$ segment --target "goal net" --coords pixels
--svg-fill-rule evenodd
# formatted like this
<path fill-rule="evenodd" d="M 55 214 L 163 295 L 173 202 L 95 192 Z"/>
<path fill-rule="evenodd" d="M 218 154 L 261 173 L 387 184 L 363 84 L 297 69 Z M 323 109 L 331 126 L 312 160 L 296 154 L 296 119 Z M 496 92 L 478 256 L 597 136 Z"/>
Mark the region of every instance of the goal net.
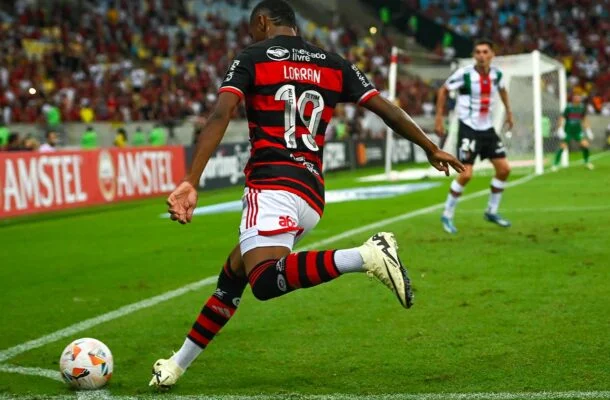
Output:
<path fill-rule="evenodd" d="M 545 161 L 559 147 L 559 141 L 555 134 L 561 114 L 566 105 L 566 80 L 565 69 L 561 63 L 536 51 L 532 53 L 495 57 L 493 64 L 502 70 L 514 118 L 514 127 L 510 131 L 505 124 L 506 115 L 504 107 L 500 99 L 496 99 L 492 113 L 494 125 L 506 148 L 509 160 L 513 166 L 534 170 L 538 174 L 544 173 Z M 396 95 L 396 82 L 401 80 L 401 75 L 414 71 L 413 65 L 407 68 L 400 65 L 398 55 L 403 51 L 394 47 L 389 74 L 389 95 L 392 100 Z M 448 135 L 443 144 L 444 150 L 455 154 L 457 150 L 458 119 L 456 113 L 451 111 L 448 121 Z M 393 151 L 396 147 L 397 137 L 391 130 L 386 136 L 386 177 L 396 177 Z M 445 80 L 453 70 L 473 63 L 473 59 L 459 59 L 449 68 L 445 68 L 443 76 L 435 77 L 439 83 Z M 478 163 L 477 168 L 491 168 L 489 162 Z M 433 121 L 427 124 L 429 131 L 433 125 Z M 567 156 L 564 151 L 564 163 L 567 163 Z M 444 68 L 437 68 L 440 73 Z"/>

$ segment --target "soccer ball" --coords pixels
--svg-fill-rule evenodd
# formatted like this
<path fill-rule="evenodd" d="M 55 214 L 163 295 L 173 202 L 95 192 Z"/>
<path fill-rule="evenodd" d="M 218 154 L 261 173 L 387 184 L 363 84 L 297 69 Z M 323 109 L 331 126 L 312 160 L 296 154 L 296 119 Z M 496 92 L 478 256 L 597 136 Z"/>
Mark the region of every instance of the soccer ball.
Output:
<path fill-rule="evenodd" d="M 102 387 L 110 380 L 113 370 L 113 357 L 108 347 L 100 341 L 92 338 L 82 338 L 74 341 L 67 346 L 62 353 L 59 363 L 60 371 L 65 382 L 70 386 L 80 389 L 98 389 Z"/>

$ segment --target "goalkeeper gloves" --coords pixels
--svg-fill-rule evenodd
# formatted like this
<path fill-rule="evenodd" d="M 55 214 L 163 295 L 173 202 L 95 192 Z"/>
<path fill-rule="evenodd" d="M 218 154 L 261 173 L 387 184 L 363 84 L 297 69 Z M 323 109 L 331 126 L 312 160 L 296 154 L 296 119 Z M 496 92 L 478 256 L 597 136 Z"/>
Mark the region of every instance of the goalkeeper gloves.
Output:
<path fill-rule="evenodd" d="M 562 140 L 564 140 L 566 137 L 565 131 L 563 127 L 559 127 L 557 133 L 557 137 Z"/>

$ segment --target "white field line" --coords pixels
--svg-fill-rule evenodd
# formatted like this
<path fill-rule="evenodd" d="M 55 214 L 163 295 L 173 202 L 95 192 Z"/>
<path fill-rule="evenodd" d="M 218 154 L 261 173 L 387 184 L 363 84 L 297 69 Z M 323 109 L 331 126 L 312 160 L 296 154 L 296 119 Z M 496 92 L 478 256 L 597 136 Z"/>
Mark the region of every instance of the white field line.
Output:
<path fill-rule="evenodd" d="M 113 311 L 83 321 L 41 337 L 15 346 L 4 350 L 0 352 L 0 362 L 3 362 L 25 352 L 35 349 L 63 338 L 69 337 L 98 325 L 124 316 L 140 310 L 148 308 L 182 295 L 188 292 L 196 290 L 204 286 L 216 283 L 217 277 L 214 276 L 195 282 L 174 290 L 134 303 L 127 305 Z"/>
<path fill-rule="evenodd" d="M 61 382 L 63 382 L 59 370 L 53 370 L 40 368 L 24 367 L 6 364 L 0 364 L 0 372 L 15 373 L 19 374 L 26 375 L 38 376 L 47 378 Z"/>
<path fill-rule="evenodd" d="M 610 205 L 599 205 L 595 206 L 584 206 L 562 207 L 526 208 L 509 208 L 503 209 L 504 212 L 509 213 L 529 213 L 533 212 L 535 213 L 558 212 L 564 213 L 573 212 L 586 212 L 601 211 L 610 210 Z M 482 214 L 482 210 L 478 209 L 468 209 L 460 210 L 458 207 L 457 214 L 461 213 L 468 214 L 478 213 Z"/>
<path fill-rule="evenodd" d="M 438 203 L 438 204 L 389 218 L 357 228 L 343 232 L 343 233 L 324 239 L 308 245 L 299 250 L 305 250 L 315 248 L 320 248 L 334 242 L 354 236 L 363 233 L 374 233 L 373 231 L 383 227 L 419 216 L 442 210 L 446 203 Z M 460 202 L 484 196 L 489 194 L 489 189 L 485 189 L 480 191 L 466 195 L 461 197 Z M 511 182 L 506 187 L 514 187 L 530 181 L 536 177 L 536 175 L 527 175 L 527 176 Z"/>
<path fill-rule="evenodd" d="M 482 393 L 478 392 L 466 393 L 436 393 L 369 395 L 347 394 L 305 395 L 296 393 L 277 395 L 256 395 L 252 396 L 238 395 L 202 395 L 180 396 L 169 393 L 157 394 L 149 394 L 133 396 L 112 396 L 105 391 L 80 392 L 75 395 L 43 396 L 48 400 L 101 399 L 130 400 L 155 399 L 162 398 L 166 400 L 561 400 L 610 399 L 610 391 L 577 391 L 555 392 L 551 391 L 531 392 L 494 392 Z M 33 399 L 40 400 L 41 396 L 12 396 L 0 393 L 0 400 L 17 399 Z"/>

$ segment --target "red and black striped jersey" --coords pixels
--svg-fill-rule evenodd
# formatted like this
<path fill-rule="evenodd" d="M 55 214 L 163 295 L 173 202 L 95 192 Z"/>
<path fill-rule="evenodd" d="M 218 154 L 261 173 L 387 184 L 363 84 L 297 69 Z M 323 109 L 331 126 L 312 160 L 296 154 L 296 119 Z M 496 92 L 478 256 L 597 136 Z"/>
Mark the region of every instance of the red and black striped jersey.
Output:
<path fill-rule="evenodd" d="M 246 48 L 233 62 L 228 71 L 219 92 L 231 92 L 245 99 L 251 146 L 251 156 L 245 169 L 246 186 L 255 189 L 285 190 L 296 194 L 304 199 L 321 215 L 324 208 L 324 179 L 322 171 L 323 150 L 326 130 L 337 104 L 343 102 L 364 103 L 379 93 L 359 69 L 338 55 L 316 47 L 297 36 L 278 36 Z"/>

